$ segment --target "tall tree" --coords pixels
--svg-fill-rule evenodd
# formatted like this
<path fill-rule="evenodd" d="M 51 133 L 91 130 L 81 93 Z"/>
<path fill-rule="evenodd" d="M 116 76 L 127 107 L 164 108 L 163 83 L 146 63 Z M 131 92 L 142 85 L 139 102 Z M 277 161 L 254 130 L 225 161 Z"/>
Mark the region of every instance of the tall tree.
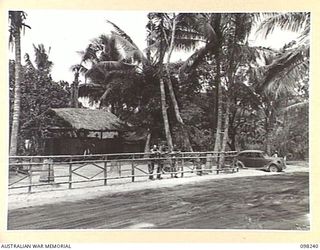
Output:
<path fill-rule="evenodd" d="M 90 68 L 85 74 L 86 78 L 90 79 L 92 87 L 97 88 L 97 85 L 101 86 L 101 95 L 98 99 L 101 101 L 104 99 L 115 108 L 118 108 L 123 111 L 129 109 L 139 111 L 134 113 L 138 116 L 154 105 L 155 96 L 151 96 L 148 92 L 152 89 L 154 84 L 158 84 L 158 88 L 157 92 L 160 96 L 159 100 L 161 104 L 162 115 L 165 132 L 169 147 L 172 148 L 172 141 L 167 111 L 168 106 L 165 94 L 165 83 L 164 79 L 159 77 L 163 73 L 162 65 L 158 68 L 158 62 L 152 63 L 149 55 L 149 61 L 125 32 L 112 22 L 108 21 L 116 30 L 104 41 L 109 41 L 109 53 L 105 53 L 106 43 L 99 40 L 90 44 L 84 56 L 91 64 Z M 162 62 L 165 54 L 165 46 L 160 51 Z M 81 93 L 85 86 L 85 85 L 79 89 Z M 148 131 L 153 131 L 152 127 L 148 127 Z M 141 86 L 145 86 L 143 90 L 139 90 Z M 122 53 L 116 53 L 116 51 L 122 51 Z M 114 55 L 107 56 L 112 52 Z M 129 103 L 131 99 L 134 103 Z M 102 59 L 101 55 L 105 56 Z M 117 94 L 114 93 L 118 90 Z"/>
<path fill-rule="evenodd" d="M 203 46 L 197 49 L 184 64 L 181 68 L 181 75 L 186 74 L 193 70 L 204 60 L 208 58 L 211 62 L 214 72 L 215 103 L 215 114 L 216 118 L 214 151 L 219 151 L 226 146 L 220 143 L 226 143 L 227 135 L 221 142 L 221 135 L 223 130 L 227 132 L 229 129 L 222 129 L 223 121 L 223 112 L 222 97 L 224 92 L 222 88 L 231 90 L 231 85 L 235 84 L 234 80 L 234 76 L 239 68 L 240 64 L 239 57 L 245 57 L 250 50 L 245 50 L 241 47 L 248 47 L 245 42 L 251 27 L 252 22 L 251 18 L 251 14 L 239 13 L 196 13 L 186 18 L 186 29 L 190 34 L 192 39 L 202 37 L 203 42 Z M 228 115 L 225 115 L 225 124 L 229 124 Z M 230 111 L 230 104 L 226 103 L 227 111 Z"/>
<path fill-rule="evenodd" d="M 45 63 L 38 64 L 39 60 L 37 58 L 38 53 L 37 49 L 43 45 L 39 45 L 34 47 L 34 62 L 30 59 L 29 54 L 25 54 L 25 65 L 22 65 L 21 73 L 20 94 L 21 94 L 20 99 L 21 103 L 19 121 L 20 127 L 18 137 L 18 149 L 17 154 L 25 154 L 23 144 L 24 139 L 31 139 L 32 143 L 32 154 L 41 154 L 43 147 L 41 129 L 38 129 L 42 126 L 35 121 L 36 119 L 44 121 L 41 115 L 50 108 L 61 108 L 69 106 L 70 94 L 69 84 L 65 82 L 55 83 L 51 77 L 51 65 L 54 65 L 49 59 L 49 55 L 42 55 L 41 58 L 47 58 L 41 61 Z M 10 74 L 9 73 L 10 90 L 14 88 L 15 82 L 14 71 L 15 65 L 15 61 L 11 60 L 9 64 Z M 13 116 L 12 118 L 14 102 L 14 94 L 11 90 L 10 95 L 10 123 L 12 124 Z M 42 53 L 48 53 L 45 49 Z"/>
<path fill-rule="evenodd" d="M 26 27 L 30 28 L 30 26 L 26 25 L 24 22 L 26 18 L 26 13 L 22 11 L 9 11 L 9 43 L 14 46 L 15 50 L 15 79 L 14 94 L 13 117 L 10 136 L 10 150 L 9 155 L 17 155 L 18 136 L 19 130 L 20 108 L 21 88 L 20 90 L 21 76 L 21 31 Z"/>
<path fill-rule="evenodd" d="M 258 24 L 257 34 L 261 35 L 265 38 L 269 35 L 276 29 L 280 29 L 284 31 L 290 31 L 295 32 L 299 35 L 297 39 L 284 47 L 272 61 L 262 68 L 264 72 L 264 76 L 261 82 L 262 88 L 269 90 L 278 94 L 282 91 L 286 91 L 295 87 L 297 82 L 309 72 L 309 60 L 310 38 L 310 12 L 291 12 L 287 13 L 276 13 L 256 15 Z"/>
<path fill-rule="evenodd" d="M 187 127 L 181 115 L 181 108 L 182 104 L 179 105 L 174 88 L 169 65 L 170 65 L 171 56 L 174 50 L 180 50 L 187 51 L 194 50 L 202 41 L 200 36 L 189 28 L 186 20 L 188 20 L 192 14 L 184 13 L 149 13 L 149 20 L 148 27 L 150 31 L 148 37 L 151 42 L 149 48 L 153 51 L 158 62 L 158 67 L 164 67 L 165 70 L 161 71 L 165 74 L 159 76 L 166 84 L 175 118 L 179 127 L 179 130 L 182 135 L 184 147 L 187 150 L 192 151 L 192 147 L 190 141 Z M 160 48 L 165 50 L 166 56 L 166 61 L 160 61 Z M 178 77 L 178 85 L 180 80 Z"/>

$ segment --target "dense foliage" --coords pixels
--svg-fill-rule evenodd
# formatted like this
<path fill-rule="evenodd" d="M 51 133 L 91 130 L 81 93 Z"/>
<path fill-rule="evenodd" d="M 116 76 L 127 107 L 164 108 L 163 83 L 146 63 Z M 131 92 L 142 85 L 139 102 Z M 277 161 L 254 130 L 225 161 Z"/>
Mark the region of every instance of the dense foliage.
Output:
<path fill-rule="evenodd" d="M 33 145 L 34 153 L 39 153 L 38 142 L 41 135 L 38 135 L 39 129 L 38 127 L 30 127 L 28 124 L 33 121 L 36 117 L 41 119 L 41 115 L 50 108 L 55 108 L 68 107 L 70 102 L 70 90 L 68 86 L 53 81 L 50 74 L 50 68 L 52 64 L 44 54 L 48 55 L 45 50 L 41 51 L 42 59 L 36 56 L 37 59 L 34 67 L 27 54 L 25 57 L 26 64 L 22 68 L 21 78 L 22 80 L 20 85 L 21 91 L 20 128 L 18 142 L 18 154 L 25 154 L 24 143 L 24 139 L 31 139 L 37 145 Z M 12 121 L 12 117 L 14 86 L 14 60 L 9 60 L 10 106 L 10 126 Z M 27 125 L 29 129 L 25 129 Z M 40 46 L 40 48 L 44 48 Z"/>

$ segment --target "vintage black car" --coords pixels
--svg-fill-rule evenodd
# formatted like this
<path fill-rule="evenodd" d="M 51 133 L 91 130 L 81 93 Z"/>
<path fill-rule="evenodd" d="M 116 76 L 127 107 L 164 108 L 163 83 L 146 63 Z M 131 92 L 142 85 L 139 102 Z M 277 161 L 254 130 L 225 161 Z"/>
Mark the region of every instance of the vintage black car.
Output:
<path fill-rule="evenodd" d="M 279 157 L 271 157 L 267 155 L 264 151 L 258 150 L 245 150 L 238 153 L 235 158 L 234 165 L 235 165 L 240 168 L 249 168 L 260 169 L 265 170 L 271 172 L 279 172 L 283 171 L 286 167 L 285 161 L 283 158 Z"/>

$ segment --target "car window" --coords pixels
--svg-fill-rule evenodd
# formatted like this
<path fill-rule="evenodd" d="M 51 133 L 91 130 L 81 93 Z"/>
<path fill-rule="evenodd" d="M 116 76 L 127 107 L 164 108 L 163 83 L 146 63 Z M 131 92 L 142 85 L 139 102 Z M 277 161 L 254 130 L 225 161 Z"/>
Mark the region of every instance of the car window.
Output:
<path fill-rule="evenodd" d="M 254 158 L 255 157 L 254 153 L 250 152 L 251 153 L 247 153 L 247 157 L 250 158 Z"/>
<path fill-rule="evenodd" d="M 244 153 L 240 156 L 245 157 L 250 157 L 250 153 Z"/>
<path fill-rule="evenodd" d="M 262 153 L 256 153 L 256 157 L 259 158 L 264 158 Z"/>
<path fill-rule="evenodd" d="M 258 152 L 245 152 L 247 153 L 243 153 L 238 156 L 249 158 L 264 158 L 263 154 Z"/>

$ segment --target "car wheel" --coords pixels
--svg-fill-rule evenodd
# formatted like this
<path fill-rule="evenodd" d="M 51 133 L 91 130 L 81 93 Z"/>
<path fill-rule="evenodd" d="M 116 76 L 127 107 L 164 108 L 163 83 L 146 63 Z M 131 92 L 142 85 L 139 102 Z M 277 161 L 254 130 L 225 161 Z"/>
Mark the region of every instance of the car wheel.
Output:
<path fill-rule="evenodd" d="M 268 172 L 278 172 L 279 171 L 277 166 L 273 164 L 271 165 L 270 165 L 268 170 L 270 171 Z"/>

